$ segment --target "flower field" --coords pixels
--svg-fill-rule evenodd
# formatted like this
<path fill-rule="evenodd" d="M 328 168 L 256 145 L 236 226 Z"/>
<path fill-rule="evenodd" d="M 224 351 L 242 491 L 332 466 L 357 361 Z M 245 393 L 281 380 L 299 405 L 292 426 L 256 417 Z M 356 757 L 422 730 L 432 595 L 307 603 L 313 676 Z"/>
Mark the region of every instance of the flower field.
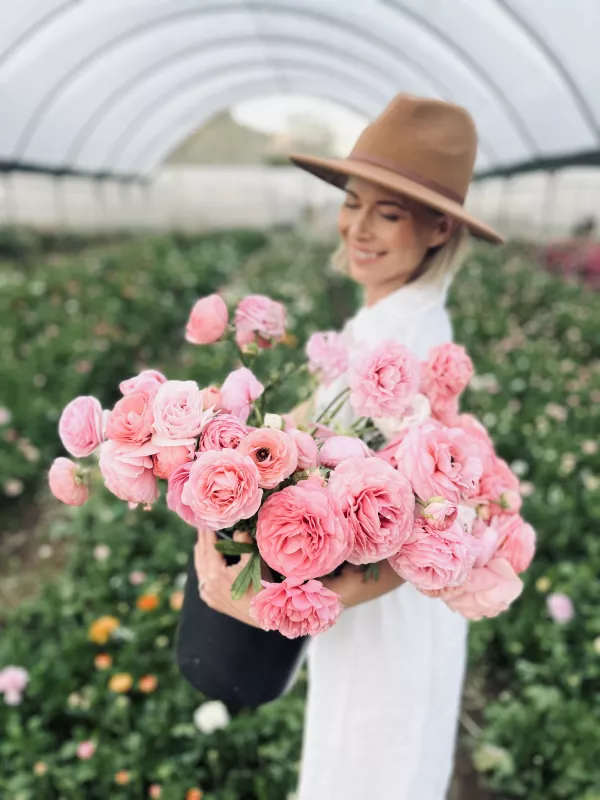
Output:
<path fill-rule="evenodd" d="M 185 570 L 195 532 L 158 503 L 154 511 L 130 510 L 97 483 L 86 506 L 66 509 L 47 497 L 45 473 L 54 456 L 62 454 L 55 424 L 64 405 L 74 396 L 94 391 L 105 408 L 114 403 L 117 383 L 147 366 L 164 370 L 170 378 L 193 379 L 204 385 L 221 380 L 234 365 L 234 348 L 202 348 L 183 342 L 186 318 L 197 297 L 219 291 L 232 303 L 249 292 L 265 293 L 287 305 L 290 319 L 286 347 L 272 351 L 269 367 L 289 368 L 303 360 L 302 346 L 312 331 L 338 327 L 359 301 L 354 288 L 324 269 L 330 247 L 290 234 L 237 231 L 200 237 L 159 237 L 117 243 L 41 242 L 24 235 L 0 236 L 0 545 L 34 520 L 37 557 L 50 556 L 36 592 L 19 604 L 0 594 L 0 796 L 15 800 L 161 797 L 170 800 L 282 800 L 293 792 L 299 767 L 304 681 L 273 705 L 230 719 L 222 706 L 207 702 L 180 679 L 172 654 Z M 466 701 L 468 739 L 476 769 L 498 797 L 534 800 L 594 800 L 600 797 L 600 768 L 596 752 L 600 738 L 600 536 L 600 444 L 600 295 L 536 268 L 516 245 L 499 250 L 477 248 L 456 283 L 451 300 L 457 341 L 466 345 L 478 368 L 464 404 L 488 426 L 500 453 L 520 476 L 526 496 L 523 515 L 538 531 L 538 554 L 525 578 L 525 593 L 508 614 L 471 628 L 472 669 Z M 274 402 L 287 411 L 300 398 L 303 386 L 291 380 Z M 14 554 L 0 564 L 1 575 L 19 574 L 22 555 Z"/>

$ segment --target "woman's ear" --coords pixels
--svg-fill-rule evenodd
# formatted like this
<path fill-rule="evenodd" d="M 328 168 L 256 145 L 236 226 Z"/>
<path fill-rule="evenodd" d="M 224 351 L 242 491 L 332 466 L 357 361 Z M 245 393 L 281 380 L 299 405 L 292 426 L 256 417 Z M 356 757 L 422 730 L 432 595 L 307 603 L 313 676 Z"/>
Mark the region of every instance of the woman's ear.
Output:
<path fill-rule="evenodd" d="M 437 217 L 432 233 L 430 247 L 439 247 L 449 241 L 459 225 L 458 221 L 444 214 Z"/>

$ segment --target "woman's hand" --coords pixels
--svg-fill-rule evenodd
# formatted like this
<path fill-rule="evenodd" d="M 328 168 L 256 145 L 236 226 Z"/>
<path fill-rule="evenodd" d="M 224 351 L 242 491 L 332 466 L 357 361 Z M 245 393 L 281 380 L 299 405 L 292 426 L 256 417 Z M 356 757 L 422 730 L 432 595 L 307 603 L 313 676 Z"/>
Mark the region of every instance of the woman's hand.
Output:
<path fill-rule="evenodd" d="M 194 550 L 194 560 L 200 597 L 210 608 L 221 613 L 226 614 L 244 623 L 256 627 L 260 627 L 249 615 L 250 602 L 256 593 L 251 585 L 245 595 L 240 600 L 232 600 L 231 595 L 231 588 L 234 582 L 250 558 L 250 554 L 242 555 L 239 562 L 234 565 L 228 566 L 223 557 L 215 548 L 216 535 L 213 531 L 206 529 L 198 529 L 197 543 Z M 234 533 L 234 540 L 240 542 L 249 542 L 253 541 L 246 533 Z"/>
<path fill-rule="evenodd" d="M 365 574 L 360 567 L 345 563 L 341 576 L 321 579 L 324 586 L 340 595 L 340 601 L 346 609 L 372 600 L 397 588 L 405 582 L 392 568 L 387 560 L 378 563 L 379 575 L 377 579 L 369 578 L 365 579 Z"/>

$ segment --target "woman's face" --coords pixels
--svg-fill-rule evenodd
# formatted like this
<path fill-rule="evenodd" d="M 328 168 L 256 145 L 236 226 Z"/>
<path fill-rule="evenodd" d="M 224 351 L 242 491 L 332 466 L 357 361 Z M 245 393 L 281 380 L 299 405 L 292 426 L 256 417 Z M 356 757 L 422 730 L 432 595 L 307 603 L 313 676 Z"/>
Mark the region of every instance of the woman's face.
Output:
<path fill-rule="evenodd" d="M 405 284 L 418 269 L 429 249 L 445 243 L 451 236 L 456 226 L 449 217 L 431 210 L 415 201 L 362 179 L 350 178 L 346 186 L 346 199 L 339 213 L 338 228 L 347 250 L 350 276 L 365 288 L 374 297 L 382 296 Z"/>

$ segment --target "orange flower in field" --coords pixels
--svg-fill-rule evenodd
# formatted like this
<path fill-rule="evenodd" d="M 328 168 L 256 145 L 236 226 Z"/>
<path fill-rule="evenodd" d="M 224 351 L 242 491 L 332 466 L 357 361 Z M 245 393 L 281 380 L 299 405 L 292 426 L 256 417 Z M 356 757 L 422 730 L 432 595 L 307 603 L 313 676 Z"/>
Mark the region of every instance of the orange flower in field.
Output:
<path fill-rule="evenodd" d="M 94 663 L 97 669 L 102 670 L 109 669 L 112 665 L 112 657 L 108 654 L 102 653 L 95 656 Z"/>
<path fill-rule="evenodd" d="M 139 690 L 145 693 L 151 693 L 156 690 L 158 683 L 158 678 L 154 675 L 145 675 L 139 680 L 138 685 Z"/>
<path fill-rule="evenodd" d="M 122 785 L 127 785 L 130 781 L 130 777 L 129 772 L 125 771 L 126 770 L 121 770 L 115 774 L 114 779 L 117 784 Z"/>
<path fill-rule="evenodd" d="M 120 625 L 120 621 L 115 616 L 103 616 L 94 621 L 90 626 L 88 632 L 88 636 L 90 640 L 97 644 L 106 644 L 112 634 Z"/>
<path fill-rule="evenodd" d="M 170 597 L 170 605 L 173 610 L 177 611 L 181 610 L 183 605 L 184 595 L 184 591 L 179 590 L 172 593 Z"/>
<path fill-rule="evenodd" d="M 160 601 L 158 595 L 154 594 L 143 594 L 136 600 L 136 605 L 139 610 L 146 611 L 152 611 L 156 609 L 159 605 Z"/>
<path fill-rule="evenodd" d="M 134 683 L 131 675 L 127 673 L 117 673 L 111 677 L 108 684 L 108 688 L 112 691 L 118 693 L 125 693 L 129 691 Z"/>
<path fill-rule="evenodd" d="M 199 789 L 193 788 L 187 791 L 185 798 L 185 800 L 202 800 L 203 796 L 203 792 Z"/>

